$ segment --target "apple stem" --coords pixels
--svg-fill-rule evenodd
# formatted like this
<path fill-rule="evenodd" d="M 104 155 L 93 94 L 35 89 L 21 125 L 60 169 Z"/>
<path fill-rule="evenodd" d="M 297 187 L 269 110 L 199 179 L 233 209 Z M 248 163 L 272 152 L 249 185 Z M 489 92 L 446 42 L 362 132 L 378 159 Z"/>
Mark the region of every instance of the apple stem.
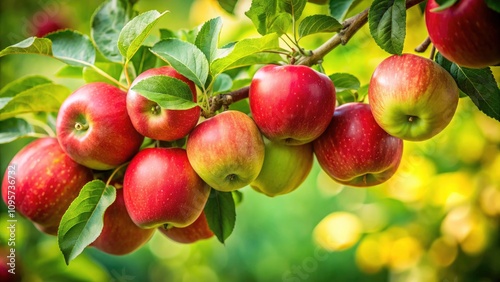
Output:
<path fill-rule="evenodd" d="M 427 37 L 424 42 L 423 42 L 415 48 L 415 52 L 422 53 L 426 51 L 430 45 L 431 43 L 430 37 Z"/>
<path fill-rule="evenodd" d="M 121 170 L 123 168 L 127 166 L 130 162 L 126 162 L 115 169 L 114 170 L 108 179 L 106 183 L 106 186 L 108 186 L 117 172 Z"/>
<path fill-rule="evenodd" d="M 89 127 L 89 125 L 87 123 L 83 124 L 79 122 L 78 121 L 75 125 L 75 129 L 79 131 L 83 131 L 88 129 Z"/>

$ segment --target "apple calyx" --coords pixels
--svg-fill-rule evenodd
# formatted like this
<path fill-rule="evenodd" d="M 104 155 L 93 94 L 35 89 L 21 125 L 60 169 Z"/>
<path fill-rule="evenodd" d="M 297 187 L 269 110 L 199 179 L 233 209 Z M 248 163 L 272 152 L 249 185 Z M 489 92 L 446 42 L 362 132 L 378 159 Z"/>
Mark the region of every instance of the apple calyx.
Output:
<path fill-rule="evenodd" d="M 161 112 L 161 107 L 157 104 L 155 105 L 151 108 L 151 113 L 154 115 L 159 115 Z"/>
<path fill-rule="evenodd" d="M 78 131 L 84 131 L 88 130 L 89 126 L 88 123 L 83 123 L 83 124 L 79 122 L 76 122 L 74 128 Z"/>

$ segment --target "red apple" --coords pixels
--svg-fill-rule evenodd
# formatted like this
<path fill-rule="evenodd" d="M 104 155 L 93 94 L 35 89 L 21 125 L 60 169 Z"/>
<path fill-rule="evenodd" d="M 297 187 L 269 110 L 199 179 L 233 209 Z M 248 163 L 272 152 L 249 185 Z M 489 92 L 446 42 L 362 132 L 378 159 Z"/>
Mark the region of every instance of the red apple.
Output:
<path fill-rule="evenodd" d="M 485 0 L 462 0 L 458 1 L 452 6 L 441 11 L 432 11 L 440 6 L 433 0 L 429 0 L 425 9 L 425 17 L 427 29 L 431 40 L 438 51 L 447 59 L 459 65 L 472 68 L 483 68 L 492 65 L 498 65 L 500 61 L 500 14 L 486 6 Z"/>
<path fill-rule="evenodd" d="M 311 143 L 301 145 L 293 146 L 275 143 L 265 138 L 265 157 L 263 166 L 256 180 L 250 184 L 253 189 L 266 195 L 272 197 L 289 193 L 298 188 L 306 178 L 311 170 L 313 163 L 313 149 Z"/>
<path fill-rule="evenodd" d="M 345 185 L 362 187 L 373 186 L 385 182 L 395 173 L 401 160 L 403 149 L 403 141 L 386 133 L 375 121 L 370 109 L 370 105 L 361 103 L 349 103 L 338 107 L 335 112 L 331 122 L 327 129 L 313 144 L 315 154 L 322 169 L 334 180 Z"/>
<path fill-rule="evenodd" d="M 133 124 L 138 132 L 147 137 L 158 140 L 169 141 L 173 141 L 185 137 L 196 125 L 200 116 L 200 107 L 197 106 L 187 110 L 169 110 L 163 109 L 155 102 L 149 100 L 130 88 L 127 94 L 127 110 Z M 197 99 L 196 89 L 194 83 L 180 74 L 173 68 L 169 66 L 150 69 L 140 74 L 131 84 L 131 88 L 143 79 L 153 76 L 162 75 L 172 77 L 187 83 L 191 90 L 194 103 Z"/>
<path fill-rule="evenodd" d="M 131 219 L 126 209 L 123 193 L 123 189 L 116 189 L 116 198 L 112 205 L 107 208 L 104 215 L 104 225 L 101 233 L 99 236 L 91 245 L 104 252 L 115 255 L 124 255 L 132 252 L 138 249 L 148 241 L 154 233 L 155 229 L 143 229 L 137 226 Z"/>
<path fill-rule="evenodd" d="M 69 96 L 62 104 L 57 117 L 57 133 L 59 142 L 63 150 L 75 161 L 90 168 L 98 170 L 105 170 L 114 168 L 131 159 L 138 151 L 144 138 L 134 128 L 127 113 L 126 106 L 126 93 L 114 86 L 99 82 L 84 85 Z"/>
<path fill-rule="evenodd" d="M 197 241 L 210 238 L 214 236 L 214 233 L 210 229 L 204 212 L 202 212 L 195 222 L 186 227 L 182 228 L 173 227 L 165 229 L 166 228 L 160 227 L 159 229 L 164 235 L 173 240 L 177 242 L 186 244 L 193 243 Z"/>
<path fill-rule="evenodd" d="M 81 189 L 85 184 L 93 179 L 93 174 L 91 170 L 75 162 L 65 154 L 55 138 L 41 138 L 32 142 L 19 151 L 11 161 L 5 173 L 2 184 L 2 197 L 9 210 L 14 210 L 29 219 L 42 231 L 48 234 L 56 235 L 60 220 L 71 203 L 78 195 Z"/>
<path fill-rule="evenodd" d="M 240 111 L 228 110 L 204 121 L 195 127 L 188 137 L 186 149 L 189 160 L 194 169 L 203 180 L 209 185 L 215 189 L 221 191 L 232 191 L 243 187 L 249 184 L 256 179 L 263 165 L 265 148 L 262 137 L 257 127 L 252 119 Z"/>
<path fill-rule="evenodd" d="M 449 73 L 443 68 L 432 60 L 411 54 L 404 54 L 391 56 L 378 65 L 371 78 L 368 94 L 372 112 L 377 123 L 388 133 L 405 140 L 416 141 L 427 140 L 442 131 L 449 123 L 453 117 L 458 105 L 459 95 L 458 87 Z"/>
<path fill-rule="evenodd" d="M 148 148 L 141 151 L 133 158 L 125 172 L 124 181 L 124 198 L 128 213 L 135 224 L 143 228 L 152 228 L 164 225 L 179 227 L 184 227 L 194 222 L 202 212 L 209 195 L 210 189 L 196 173 L 189 162 L 185 150 L 180 148 Z"/>
<path fill-rule="evenodd" d="M 252 116 L 263 135 L 272 141 L 290 145 L 298 145 L 308 143 L 319 137 L 329 124 L 334 111 L 336 100 L 336 92 L 332 81 L 325 75 L 318 72 L 307 66 L 295 65 L 278 66 L 274 65 L 267 65 L 258 70 L 252 80 L 249 92 L 249 102 Z"/>

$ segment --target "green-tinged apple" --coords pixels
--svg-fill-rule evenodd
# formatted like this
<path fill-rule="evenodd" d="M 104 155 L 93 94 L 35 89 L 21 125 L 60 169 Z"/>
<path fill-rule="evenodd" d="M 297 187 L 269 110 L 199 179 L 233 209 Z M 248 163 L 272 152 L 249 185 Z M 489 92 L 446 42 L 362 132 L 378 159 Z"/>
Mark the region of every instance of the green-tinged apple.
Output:
<path fill-rule="evenodd" d="M 104 223 L 102 231 L 99 236 L 91 245 L 92 246 L 104 252 L 115 255 L 124 255 L 133 252 L 149 241 L 154 233 L 155 229 L 144 229 L 137 226 L 131 219 L 126 209 L 123 193 L 123 189 L 116 189 L 116 198 L 112 205 L 107 208 L 104 215 Z"/>
<path fill-rule="evenodd" d="M 134 223 L 143 228 L 153 228 L 164 225 L 179 227 L 184 227 L 194 222 L 202 212 L 209 195 L 210 189 L 196 173 L 189 162 L 185 150 L 180 148 L 146 148 L 138 153 L 131 161 L 126 170 L 123 183 L 124 197 L 127 210 Z"/>
<path fill-rule="evenodd" d="M 368 93 L 369 101 L 375 120 L 387 133 L 405 140 L 416 141 L 426 140 L 441 132 L 451 121 L 458 105 L 459 91 L 456 83 L 448 72 L 434 61 L 413 54 L 392 55 L 377 66 L 371 78 Z"/>
<path fill-rule="evenodd" d="M 202 212 L 195 222 L 186 227 L 182 228 L 173 227 L 167 228 L 159 227 L 159 230 L 166 236 L 172 240 L 181 243 L 187 244 L 196 242 L 204 239 L 208 239 L 214 236 L 214 234 L 209 227 L 206 217 L 204 212 Z"/>
<path fill-rule="evenodd" d="M 327 130 L 317 139 L 313 142 L 314 152 L 321 167 L 333 180 L 345 185 L 359 187 L 366 187 L 380 184 L 388 180 L 398 169 L 403 154 L 403 141 L 385 132 L 376 122 L 370 109 L 370 105 L 362 103 L 348 103 L 338 107 Z"/>
<path fill-rule="evenodd" d="M 472 68 L 482 68 L 500 64 L 500 13 L 489 8 L 484 0 L 462 0 L 458 1 L 450 7 L 439 11 L 435 11 L 439 6 L 435 0 L 428 0 L 425 10 L 425 20 L 430 39 L 438 51 L 447 59 L 459 65 Z"/>
<path fill-rule="evenodd" d="M 256 179 L 263 165 L 265 148 L 262 136 L 254 122 L 250 117 L 240 111 L 228 110 L 208 119 L 197 125 L 188 137 L 186 148 L 189 160 L 194 169 L 205 182 L 216 190 L 228 192 L 239 189 L 249 184 Z"/>
<path fill-rule="evenodd" d="M 2 197 L 8 208 L 12 207 L 19 213 L 32 221 L 38 229 L 48 234 L 56 235 L 61 218 L 71 203 L 78 195 L 81 189 L 85 184 L 93 179 L 93 174 L 90 169 L 75 162 L 63 152 L 56 138 L 41 138 L 32 142 L 19 151 L 11 161 L 5 172 L 2 184 Z"/>
<path fill-rule="evenodd" d="M 264 136 L 272 141 L 289 145 L 297 145 L 309 143 L 321 135 L 328 125 L 335 109 L 336 95 L 334 84 L 327 76 L 318 72 L 307 66 L 295 65 L 278 66 L 274 65 L 267 65 L 258 70 L 252 79 L 249 91 L 249 103 L 253 119 Z"/>
<path fill-rule="evenodd" d="M 106 170 L 114 168 L 130 160 L 138 151 L 143 141 L 144 137 L 136 131 L 131 122 L 126 109 L 126 93 L 115 86 L 100 82 L 95 82 L 84 85 L 71 94 L 62 104 L 57 117 L 56 125 L 58 140 L 63 150 L 75 161 L 90 168 L 98 170 Z"/>
<path fill-rule="evenodd" d="M 130 88 L 127 95 L 127 111 L 134 126 L 138 132 L 147 137 L 158 140 L 169 141 L 177 140 L 186 136 L 196 125 L 200 116 L 200 106 L 185 110 L 167 110 L 162 108 L 155 102 L 149 100 Z M 162 67 L 150 69 L 140 74 L 131 84 L 131 88 L 141 81 L 148 77 L 160 75 L 172 77 L 180 80 L 186 83 L 192 91 L 193 102 L 197 101 L 195 84 L 180 74 L 173 68 L 169 66 Z"/>
<path fill-rule="evenodd" d="M 265 146 L 265 156 L 263 166 L 256 180 L 250 184 L 253 189 L 266 195 L 272 197 L 289 193 L 298 188 L 307 177 L 312 167 L 313 161 L 313 149 L 311 143 L 301 145 L 293 146 L 276 143 L 264 138 Z"/>

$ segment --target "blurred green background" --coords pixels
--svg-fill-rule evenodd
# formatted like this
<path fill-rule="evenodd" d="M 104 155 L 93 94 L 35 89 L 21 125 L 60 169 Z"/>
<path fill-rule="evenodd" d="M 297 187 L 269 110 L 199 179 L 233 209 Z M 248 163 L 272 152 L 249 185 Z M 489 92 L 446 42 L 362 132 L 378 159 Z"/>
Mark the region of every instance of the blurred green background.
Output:
<path fill-rule="evenodd" d="M 17 277 L 25 281 L 292 281 L 496 281 L 500 278 L 500 243 L 499 230 L 500 208 L 500 124 L 479 112 L 467 97 L 460 101 L 458 111 L 451 123 L 442 133 L 430 140 L 416 143 L 405 142 L 404 158 L 396 175 L 386 184 L 367 189 L 344 187 L 333 182 L 315 164 L 308 178 L 299 189 L 288 195 L 269 198 L 248 188 L 243 189 L 244 201 L 238 206 L 236 228 L 224 246 L 214 238 L 190 245 L 176 244 L 157 232 L 148 244 L 132 254 L 121 257 L 111 256 L 90 247 L 67 267 L 57 245 L 56 238 L 41 233 L 29 222 L 19 217 L 16 232 Z M 73 29 L 89 34 L 91 15 L 102 1 L 71 1 L 67 0 L 33 1 L 1 1 L 0 45 L 2 49 L 32 35 L 34 22 L 42 22 L 48 18 L 57 18 Z M 243 15 L 251 1 L 240 1 L 235 17 L 223 12 L 213 0 L 175 1 L 140 0 L 135 7 L 141 12 L 152 9 L 171 11 L 157 26 L 174 30 L 193 28 L 211 18 L 221 15 L 224 21 L 221 44 L 251 36 L 257 36 L 251 22 Z M 347 45 L 337 48 L 326 57 L 323 65 L 327 74 L 344 71 L 353 74 L 366 84 L 376 66 L 388 55 L 375 44 L 364 26 Z M 47 75 L 56 82 L 75 89 L 83 84 L 83 80 L 60 78 L 53 75 L 64 65 L 54 59 L 29 55 L 15 55 L 0 58 L 0 87 L 27 74 Z M 425 25 L 419 9 L 415 7 L 408 11 L 408 28 L 404 51 L 410 52 L 426 38 Z M 13 155 L 32 139 L 24 139 L 0 146 L 0 170 L 2 174 Z M 0 206 L 0 252 L 5 251 L 8 237 L 6 208 L 3 202 Z M 327 34 L 304 39 L 304 47 L 314 48 L 327 39 Z M 327 8 L 308 3 L 305 14 L 325 13 Z M 363 1 L 352 14 L 367 6 Z M 494 71 L 496 79 L 500 81 L 498 66 Z"/>

